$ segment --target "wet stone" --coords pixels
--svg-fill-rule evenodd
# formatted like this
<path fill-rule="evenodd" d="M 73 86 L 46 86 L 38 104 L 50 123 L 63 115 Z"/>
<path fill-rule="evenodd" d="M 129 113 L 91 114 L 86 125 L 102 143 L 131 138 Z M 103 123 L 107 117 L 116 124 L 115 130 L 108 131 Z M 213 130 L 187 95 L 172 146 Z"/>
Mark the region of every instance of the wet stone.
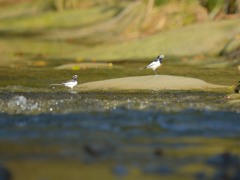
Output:
<path fill-rule="evenodd" d="M 240 160 L 238 156 L 230 153 L 228 152 L 224 152 L 224 153 L 211 157 L 207 160 L 207 164 L 217 167 L 224 167 L 239 166 L 240 164 Z"/>
<path fill-rule="evenodd" d="M 12 179 L 11 176 L 11 172 L 9 171 L 10 170 L 3 166 L 0 166 L 0 180 L 11 180 Z"/>
<path fill-rule="evenodd" d="M 84 152 L 90 156 L 96 158 L 108 156 L 112 154 L 115 150 L 115 148 L 112 144 L 105 142 L 107 143 L 89 143 L 84 145 L 83 148 Z"/>
<path fill-rule="evenodd" d="M 163 156 L 164 154 L 163 150 L 160 148 L 156 148 L 154 151 L 154 155 L 158 156 L 159 157 Z"/>
<path fill-rule="evenodd" d="M 239 179 L 240 175 L 239 176 L 240 168 L 240 161 L 238 156 L 230 153 L 231 152 L 224 152 L 224 153 L 213 156 L 208 159 L 206 163 L 213 166 L 215 168 L 215 172 L 213 174 L 211 179 L 217 179 L 215 180 L 222 179 Z"/>

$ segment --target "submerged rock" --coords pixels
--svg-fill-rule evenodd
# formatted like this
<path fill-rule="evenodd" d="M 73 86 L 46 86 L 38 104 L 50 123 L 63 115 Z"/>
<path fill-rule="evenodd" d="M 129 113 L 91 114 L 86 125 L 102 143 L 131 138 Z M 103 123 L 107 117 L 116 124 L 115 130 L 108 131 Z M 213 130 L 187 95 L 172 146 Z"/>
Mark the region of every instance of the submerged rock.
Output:
<path fill-rule="evenodd" d="M 108 143 L 89 143 L 85 145 L 84 144 L 83 149 L 89 156 L 97 158 L 100 157 L 106 156 L 112 154 L 114 152 L 115 148 L 112 144 Z"/>
<path fill-rule="evenodd" d="M 11 173 L 6 167 L 2 166 L 0 166 L 0 180 L 8 180 L 13 179 L 11 177 Z"/>
<path fill-rule="evenodd" d="M 240 175 L 239 173 L 240 167 L 240 161 L 238 155 L 232 154 L 229 152 L 224 152 L 224 153 L 213 156 L 209 158 L 206 162 L 208 164 L 216 168 L 216 170 L 211 179 L 217 179 L 215 180 L 222 179 L 231 179 L 235 180 L 239 179 Z"/>
<path fill-rule="evenodd" d="M 162 149 L 160 148 L 158 148 L 154 150 L 154 155 L 158 156 L 159 157 L 163 156 L 164 154 Z"/>

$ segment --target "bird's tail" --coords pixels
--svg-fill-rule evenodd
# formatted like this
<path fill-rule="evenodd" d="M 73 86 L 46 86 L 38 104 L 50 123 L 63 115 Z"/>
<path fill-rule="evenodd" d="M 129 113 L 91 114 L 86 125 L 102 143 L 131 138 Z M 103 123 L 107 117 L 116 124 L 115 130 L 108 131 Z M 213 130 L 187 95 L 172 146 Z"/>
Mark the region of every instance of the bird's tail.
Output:
<path fill-rule="evenodd" d="M 136 71 L 139 72 L 143 70 L 145 68 L 141 67 Z"/>
<path fill-rule="evenodd" d="M 50 84 L 49 86 L 62 85 L 64 84 Z"/>
<path fill-rule="evenodd" d="M 147 66 L 143 67 L 140 67 L 138 71 L 141 71 L 147 68 Z"/>

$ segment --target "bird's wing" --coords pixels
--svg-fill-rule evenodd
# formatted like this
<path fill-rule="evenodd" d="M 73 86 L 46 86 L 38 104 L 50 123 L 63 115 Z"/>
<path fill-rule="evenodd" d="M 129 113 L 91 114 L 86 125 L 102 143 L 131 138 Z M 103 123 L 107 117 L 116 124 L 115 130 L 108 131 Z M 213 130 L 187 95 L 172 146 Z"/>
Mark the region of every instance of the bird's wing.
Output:
<path fill-rule="evenodd" d="M 154 61 L 147 66 L 146 67 L 146 68 L 150 68 L 156 65 L 157 63 L 158 62 Z"/>
<path fill-rule="evenodd" d="M 76 81 L 72 79 L 71 80 L 61 83 L 63 84 L 72 83 Z"/>

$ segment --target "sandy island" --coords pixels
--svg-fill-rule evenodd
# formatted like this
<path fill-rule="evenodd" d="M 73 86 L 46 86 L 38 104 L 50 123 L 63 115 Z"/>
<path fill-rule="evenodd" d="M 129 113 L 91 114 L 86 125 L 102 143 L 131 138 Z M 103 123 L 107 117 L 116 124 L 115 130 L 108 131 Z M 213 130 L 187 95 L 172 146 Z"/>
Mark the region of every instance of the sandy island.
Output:
<path fill-rule="evenodd" d="M 74 89 L 77 91 L 103 91 L 134 90 L 194 90 L 192 89 L 208 90 L 222 88 L 226 89 L 228 87 L 226 86 L 211 84 L 199 79 L 193 78 L 184 77 L 167 75 L 152 75 L 150 76 L 142 76 L 128 77 L 113 79 L 99 81 L 80 84 Z"/>

